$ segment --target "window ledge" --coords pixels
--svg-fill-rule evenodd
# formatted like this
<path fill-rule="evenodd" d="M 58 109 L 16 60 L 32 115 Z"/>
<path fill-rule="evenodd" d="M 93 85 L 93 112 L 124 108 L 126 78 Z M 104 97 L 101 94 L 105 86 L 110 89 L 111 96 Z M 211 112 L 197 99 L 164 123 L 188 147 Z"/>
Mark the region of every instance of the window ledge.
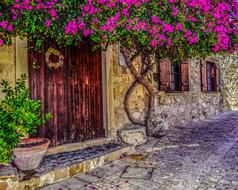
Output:
<path fill-rule="evenodd" d="M 209 91 L 205 92 L 201 91 L 202 93 L 207 94 L 221 94 L 221 91 Z"/>
<path fill-rule="evenodd" d="M 189 91 L 172 91 L 168 92 L 164 91 L 158 91 L 158 94 L 166 94 L 168 96 L 180 96 L 185 94 L 189 94 L 191 92 Z"/>

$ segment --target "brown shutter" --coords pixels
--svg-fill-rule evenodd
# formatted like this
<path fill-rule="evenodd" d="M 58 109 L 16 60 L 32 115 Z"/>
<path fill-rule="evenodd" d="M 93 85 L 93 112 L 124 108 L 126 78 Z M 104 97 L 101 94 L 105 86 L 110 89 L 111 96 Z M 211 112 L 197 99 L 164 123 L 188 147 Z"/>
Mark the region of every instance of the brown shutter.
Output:
<path fill-rule="evenodd" d="M 181 83 L 182 91 L 189 91 L 189 76 L 188 63 L 186 62 L 182 62 L 181 65 Z"/>
<path fill-rule="evenodd" d="M 169 83 L 170 79 L 169 81 L 170 73 L 170 62 L 167 60 L 161 60 L 159 64 L 159 90 L 162 91 L 169 91 Z"/>
<path fill-rule="evenodd" d="M 207 80 L 206 65 L 206 61 L 205 60 L 201 60 L 201 89 L 203 92 L 207 92 Z"/>
<path fill-rule="evenodd" d="M 221 91 L 221 84 L 220 71 L 220 67 L 219 69 L 216 65 L 216 91 Z"/>

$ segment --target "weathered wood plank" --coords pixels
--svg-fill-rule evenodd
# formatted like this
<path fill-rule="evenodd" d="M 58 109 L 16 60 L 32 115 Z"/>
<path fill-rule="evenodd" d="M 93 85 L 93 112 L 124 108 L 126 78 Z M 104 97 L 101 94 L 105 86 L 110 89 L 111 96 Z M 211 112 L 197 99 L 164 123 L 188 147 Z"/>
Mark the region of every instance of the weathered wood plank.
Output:
<path fill-rule="evenodd" d="M 32 98 L 39 99 L 44 102 L 42 108 L 43 111 L 52 113 L 53 119 L 45 125 L 38 131 L 38 135 L 49 138 L 52 142 L 52 145 L 57 145 L 66 143 L 79 142 L 105 136 L 105 131 L 103 127 L 103 110 L 102 77 L 102 72 L 101 51 L 92 51 L 92 45 L 87 41 L 79 47 L 71 47 L 64 49 L 59 49 L 65 56 L 65 62 L 63 67 L 56 69 L 49 69 L 45 62 L 45 53 L 50 46 L 49 43 L 44 45 L 42 52 L 38 53 L 30 49 L 29 52 L 29 63 L 30 89 Z M 32 68 L 32 64 L 35 59 L 40 64 L 40 68 L 36 70 Z"/>

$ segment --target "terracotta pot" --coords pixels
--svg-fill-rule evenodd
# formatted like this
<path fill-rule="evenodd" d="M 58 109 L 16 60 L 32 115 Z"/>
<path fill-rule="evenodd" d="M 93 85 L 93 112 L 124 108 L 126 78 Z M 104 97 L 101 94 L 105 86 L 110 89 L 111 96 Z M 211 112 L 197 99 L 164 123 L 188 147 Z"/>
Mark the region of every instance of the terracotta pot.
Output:
<path fill-rule="evenodd" d="M 13 154 L 15 157 L 15 158 L 14 162 L 19 169 L 23 171 L 27 171 L 36 169 L 40 164 L 45 154 L 50 143 L 51 142 L 47 139 L 43 138 L 28 138 L 26 139 L 22 139 L 19 144 L 18 147 L 13 150 Z"/>

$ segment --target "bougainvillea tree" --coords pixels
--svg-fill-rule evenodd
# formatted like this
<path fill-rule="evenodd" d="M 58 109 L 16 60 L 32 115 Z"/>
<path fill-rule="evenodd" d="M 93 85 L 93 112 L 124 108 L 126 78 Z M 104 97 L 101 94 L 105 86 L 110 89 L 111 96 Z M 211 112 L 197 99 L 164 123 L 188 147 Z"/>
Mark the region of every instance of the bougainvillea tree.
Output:
<path fill-rule="evenodd" d="M 151 67 L 152 62 L 150 57 L 154 52 L 159 59 L 166 58 L 177 60 L 181 60 L 193 57 L 206 57 L 215 54 L 233 53 L 238 50 L 238 35 L 237 4 L 236 0 L 79 0 L 1 0 L 0 5 L 0 45 L 10 43 L 13 36 L 27 37 L 30 41 L 34 41 L 38 47 L 48 39 L 53 39 L 60 45 L 70 45 L 79 43 L 85 38 L 89 38 L 95 43 L 95 47 L 106 49 L 108 45 L 118 42 L 121 44 L 123 54 L 126 59 L 126 63 L 135 79 L 128 91 L 126 97 L 125 104 L 129 119 L 134 123 L 142 125 L 147 125 L 149 134 L 151 131 L 151 111 L 153 107 L 153 98 L 155 94 L 155 90 L 151 85 L 147 78 L 147 74 Z M 148 92 L 149 96 L 149 101 L 147 115 L 144 122 L 137 121 L 132 117 L 128 108 L 128 99 L 136 85 L 142 84 Z M 138 55 L 142 57 L 141 69 L 139 70 L 133 65 L 133 61 Z"/>

